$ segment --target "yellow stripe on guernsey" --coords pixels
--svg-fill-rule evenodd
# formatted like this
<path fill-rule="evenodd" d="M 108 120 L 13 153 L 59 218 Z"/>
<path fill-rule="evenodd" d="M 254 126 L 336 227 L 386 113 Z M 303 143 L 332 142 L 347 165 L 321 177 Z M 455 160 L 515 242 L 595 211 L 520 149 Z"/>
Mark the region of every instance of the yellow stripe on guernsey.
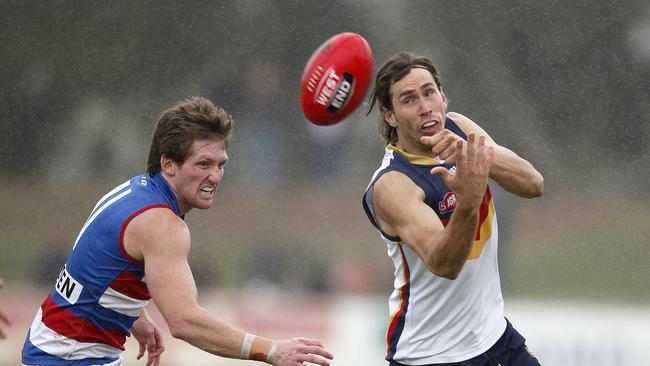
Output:
<path fill-rule="evenodd" d="M 399 148 L 395 144 L 390 144 L 386 146 L 389 149 L 397 152 L 409 161 L 410 163 L 418 165 L 437 165 L 444 164 L 444 160 L 429 157 L 421 155 L 412 154 L 405 151 Z"/>

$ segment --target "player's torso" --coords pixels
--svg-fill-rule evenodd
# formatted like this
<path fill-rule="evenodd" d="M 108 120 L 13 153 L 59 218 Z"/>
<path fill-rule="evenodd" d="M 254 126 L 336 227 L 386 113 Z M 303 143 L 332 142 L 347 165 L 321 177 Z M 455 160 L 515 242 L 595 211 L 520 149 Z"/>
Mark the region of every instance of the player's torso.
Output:
<path fill-rule="evenodd" d="M 109 362 L 119 356 L 133 323 L 150 298 L 144 276 L 144 263 L 130 257 L 124 248 L 122 240 L 125 228 L 134 217 L 149 209 L 159 207 L 170 209 L 178 214 L 179 210 L 172 191 L 160 174 L 153 177 L 144 175 L 135 177 L 112 190 L 98 202 L 80 232 L 72 250 L 51 291 L 39 310 L 28 335 L 23 351 L 23 363 L 28 364 L 52 364 L 73 360 L 86 360 L 92 364 Z M 78 361 L 79 366 L 87 361 Z"/>
<path fill-rule="evenodd" d="M 422 364 L 463 361 L 484 351 L 496 341 L 505 328 L 497 260 L 497 235 L 496 217 L 490 191 L 488 187 L 479 214 L 479 224 L 471 253 L 457 280 L 450 280 L 437 276 L 430 272 L 414 251 L 398 237 L 388 235 L 382 232 L 382 237 L 387 244 L 388 252 L 395 266 L 394 290 L 389 300 L 391 318 L 387 334 L 387 358 L 407 364 Z M 451 170 L 456 167 L 429 158 L 411 155 L 389 145 L 386 150 L 382 164 L 373 177 L 364 198 L 364 207 L 372 223 L 379 229 L 374 219 L 372 196 L 373 185 L 380 176 L 390 171 L 397 171 L 408 176 L 425 192 L 425 202 L 438 216 L 445 226 L 448 222 L 455 208 L 455 196 L 439 175 L 430 175 L 430 168 L 441 164 Z"/>

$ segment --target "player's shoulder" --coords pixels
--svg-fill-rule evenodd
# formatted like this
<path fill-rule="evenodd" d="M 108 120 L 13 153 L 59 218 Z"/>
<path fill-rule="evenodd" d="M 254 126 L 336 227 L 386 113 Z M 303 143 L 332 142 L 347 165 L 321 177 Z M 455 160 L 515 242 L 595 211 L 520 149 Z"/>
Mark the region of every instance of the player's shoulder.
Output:
<path fill-rule="evenodd" d="M 178 216 L 168 207 L 152 207 L 142 212 L 132 219 L 128 225 L 139 231 L 145 232 L 149 235 L 188 235 L 189 231 L 186 222 Z"/>
<path fill-rule="evenodd" d="M 409 198 L 420 198 L 424 196 L 424 191 L 408 176 L 404 173 L 399 171 L 389 171 L 378 178 L 374 185 L 374 197 L 376 201 L 389 202 L 397 203 Z"/>
<path fill-rule="evenodd" d="M 447 117 L 451 119 L 458 127 L 464 133 L 467 135 L 472 132 L 478 135 L 483 135 L 487 137 L 489 141 L 493 142 L 493 141 L 487 132 L 478 124 L 468 117 L 459 113 L 455 112 L 447 112 Z"/>
<path fill-rule="evenodd" d="M 455 112 L 447 112 L 446 116 L 449 118 L 455 123 L 464 131 L 465 131 L 472 128 L 471 127 L 478 125 L 473 120 L 466 116 L 462 114 Z"/>

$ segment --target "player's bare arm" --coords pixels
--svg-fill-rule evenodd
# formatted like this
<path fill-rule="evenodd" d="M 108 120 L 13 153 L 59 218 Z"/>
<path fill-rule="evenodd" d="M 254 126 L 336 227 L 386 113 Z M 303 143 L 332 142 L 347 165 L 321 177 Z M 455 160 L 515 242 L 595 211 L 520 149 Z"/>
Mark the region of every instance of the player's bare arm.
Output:
<path fill-rule="evenodd" d="M 543 194 L 544 182 L 542 175 L 536 170 L 532 164 L 507 148 L 497 144 L 482 128 L 469 118 L 461 114 L 448 111 L 447 116 L 453 120 L 467 134 L 473 132 L 479 136 L 485 136 L 487 145 L 494 147 L 494 157 L 490 172 L 490 178 L 507 191 L 520 197 L 529 198 L 539 197 Z M 423 142 L 432 147 L 433 154 L 451 164 L 456 161 L 454 143 L 462 138 L 448 130 L 443 130 L 438 134 L 424 139 Z"/>
<path fill-rule="evenodd" d="M 300 338 L 275 342 L 275 353 L 273 359 L 268 359 L 273 347 L 273 341 L 263 337 L 247 337 L 250 341 L 244 354 L 241 347 L 245 345 L 246 333 L 225 323 L 199 305 L 197 290 L 187 259 L 190 247 L 190 234 L 185 222 L 165 208 L 154 208 L 139 215 L 126 228 L 124 241 L 127 252 L 135 258 L 145 260 L 145 274 L 150 294 L 169 326 L 172 336 L 183 340 L 209 353 L 230 358 L 248 358 L 260 361 L 266 361 L 275 365 L 298 365 L 305 360 L 320 365 L 328 365 L 332 355 L 323 349 L 319 341 Z"/>
<path fill-rule="evenodd" d="M 478 211 L 487 183 L 487 175 L 491 158 L 488 154 L 486 146 L 479 147 L 480 153 L 476 152 L 476 147 L 471 143 L 467 156 L 469 161 L 465 163 L 465 155 L 462 151 L 464 142 L 459 140 L 455 147 L 460 150 L 457 157 L 462 160 L 457 165 L 456 175 L 452 176 L 443 168 L 437 169 L 435 174 L 443 174 L 443 177 L 455 193 L 457 198 L 457 206 L 448 224 L 445 228 L 436 214 L 424 201 L 424 192 L 409 178 L 398 172 L 390 172 L 381 177 L 375 185 L 373 196 L 377 220 L 383 231 L 390 235 L 397 235 L 417 253 L 433 274 L 454 280 L 460 272 L 471 250 L 478 221 Z"/>

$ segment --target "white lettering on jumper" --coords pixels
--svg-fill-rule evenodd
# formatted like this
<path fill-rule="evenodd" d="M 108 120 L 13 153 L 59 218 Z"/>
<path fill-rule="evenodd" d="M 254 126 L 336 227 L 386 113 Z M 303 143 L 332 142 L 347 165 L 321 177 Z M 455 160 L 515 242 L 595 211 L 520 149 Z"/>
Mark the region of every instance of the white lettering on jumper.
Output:
<path fill-rule="evenodd" d="M 55 285 L 57 292 L 71 304 L 75 304 L 78 300 L 83 289 L 83 286 L 68 273 L 65 264 L 60 273 Z"/>

